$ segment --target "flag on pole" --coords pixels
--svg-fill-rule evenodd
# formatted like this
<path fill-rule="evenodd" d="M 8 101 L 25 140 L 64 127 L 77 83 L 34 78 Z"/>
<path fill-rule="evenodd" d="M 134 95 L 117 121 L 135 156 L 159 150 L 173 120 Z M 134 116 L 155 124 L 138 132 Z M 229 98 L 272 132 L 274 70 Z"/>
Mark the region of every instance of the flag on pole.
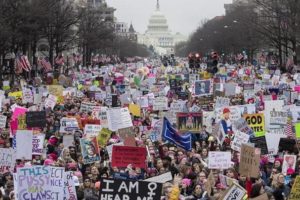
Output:
<path fill-rule="evenodd" d="M 191 133 L 188 133 L 181 135 L 178 134 L 175 128 L 173 128 L 171 124 L 167 119 L 168 118 L 164 118 L 162 136 L 163 134 L 163 138 L 168 141 L 188 151 L 189 151 L 192 149 L 191 138 Z"/>
<path fill-rule="evenodd" d="M 64 59 L 63 55 L 60 55 L 55 58 L 55 63 L 58 65 L 63 65 L 64 63 Z"/>
<path fill-rule="evenodd" d="M 294 135 L 292 120 L 290 119 L 288 119 L 287 126 L 285 128 L 285 134 L 286 134 L 288 138 L 295 138 L 295 133 Z"/>
<path fill-rule="evenodd" d="M 31 70 L 31 66 L 27 56 L 23 55 L 19 55 L 18 57 L 17 55 L 16 62 L 16 68 L 18 69 L 22 68 L 20 69 L 27 71 L 25 72 L 29 72 Z"/>
<path fill-rule="evenodd" d="M 51 63 L 50 63 L 48 58 L 43 58 L 41 61 L 41 65 L 45 70 L 47 72 L 51 71 L 52 69 Z"/>

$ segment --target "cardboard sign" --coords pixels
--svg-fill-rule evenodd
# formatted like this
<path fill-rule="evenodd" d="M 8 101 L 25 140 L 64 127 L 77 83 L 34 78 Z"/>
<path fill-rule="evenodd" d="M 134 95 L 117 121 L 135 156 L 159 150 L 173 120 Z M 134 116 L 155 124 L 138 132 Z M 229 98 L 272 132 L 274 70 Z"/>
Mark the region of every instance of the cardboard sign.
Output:
<path fill-rule="evenodd" d="M 113 146 L 112 159 L 112 167 L 125 167 L 125 168 L 130 164 L 131 164 L 135 167 L 140 167 L 138 168 L 146 169 L 146 162 L 145 164 L 147 153 L 146 148 L 142 147 L 138 147 L 118 146 Z"/>
<path fill-rule="evenodd" d="M 32 155 L 42 155 L 43 151 L 43 147 L 45 136 L 44 134 L 35 134 L 34 136 L 33 134 L 32 141 Z"/>
<path fill-rule="evenodd" d="M 296 200 L 300 199 L 300 176 L 296 176 L 296 178 L 293 185 L 289 196 L 289 200 Z"/>
<path fill-rule="evenodd" d="M 154 99 L 153 106 L 153 110 L 158 111 L 168 110 L 168 98 L 166 97 L 158 97 Z"/>
<path fill-rule="evenodd" d="M 177 113 L 177 127 L 178 131 L 183 132 L 188 132 L 186 131 L 195 132 L 200 132 L 200 131 L 202 127 L 202 114 L 198 112 L 196 113 Z"/>
<path fill-rule="evenodd" d="M 26 121 L 27 127 L 39 127 L 44 128 L 46 125 L 46 112 L 44 111 L 36 111 L 34 112 L 26 112 Z"/>
<path fill-rule="evenodd" d="M 17 130 L 16 135 L 16 159 L 32 160 L 32 147 L 33 131 L 27 130 Z"/>
<path fill-rule="evenodd" d="M 256 148 L 260 148 L 261 150 L 261 154 L 264 155 L 268 154 L 268 147 L 267 145 L 265 136 L 262 136 L 258 137 L 254 137 L 249 140 L 253 143 L 254 143 Z"/>
<path fill-rule="evenodd" d="M 161 183 L 165 183 L 169 181 L 172 181 L 173 179 L 171 172 L 168 172 L 157 176 L 146 179 L 143 181 L 152 182 Z"/>
<path fill-rule="evenodd" d="M 92 140 L 86 139 L 81 138 L 80 141 L 80 145 L 81 147 L 84 164 L 95 163 L 93 162 L 100 161 L 99 150 L 98 144 L 96 138 L 90 139 Z"/>
<path fill-rule="evenodd" d="M 3 174 L 7 172 L 13 172 L 15 164 L 15 159 L 14 150 L 11 148 L 0 148 L 0 156 L 1 154 L 0 161 L 0 174 Z"/>
<path fill-rule="evenodd" d="M 226 169 L 230 168 L 231 164 L 231 153 L 229 152 L 225 152 L 209 151 L 208 160 L 208 168 L 211 169 Z"/>
<path fill-rule="evenodd" d="M 14 183 L 18 185 L 17 186 L 18 200 L 37 199 L 44 199 L 45 195 L 52 199 L 64 199 L 64 168 L 57 167 L 43 166 L 32 166 L 30 167 L 17 168 L 17 181 Z M 33 184 L 33 180 L 35 180 L 34 182 Z"/>
<path fill-rule="evenodd" d="M 119 180 L 117 179 L 101 179 L 101 188 L 99 194 L 99 199 L 104 200 L 121 199 L 126 200 L 124 199 L 133 200 L 143 199 L 160 200 L 161 196 L 162 184 L 160 183 L 151 182 L 139 181 Z"/>
<path fill-rule="evenodd" d="M 130 114 L 128 108 L 112 108 L 107 111 L 108 126 L 111 131 L 116 131 L 119 129 L 123 128 L 132 127 L 133 126 Z"/>
<path fill-rule="evenodd" d="M 254 147 L 244 144 L 242 144 L 241 153 L 240 163 L 239 167 L 239 171 L 240 175 L 248 177 L 246 176 L 249 176 L 255 178 L 256 178 L 260 175 L 259 174 L 260 155 L 255 153 L 255 149 Z"/>
<path fill-rule="evenodd" d="M 59 85 L 48 85 L 48 93 L 58 97 L 61 96 L 63 96 L 63 92 L 64 90 L 63 86 Z"/>
<path fill-rule="evenodd" d="M 223 200 L 242 200 L 243 198 L 246 194 L 246 190 L 241 187 L 241 186 L 237 184 L 233 184 L 229 189 L 225 195 L 222 199 Z"/>
<path fill-rule="evenodd" d="M 94 137 L 97 137 L 102 128 L 101 125 L 87 124 L 86 124 L 84 128 L 84 137 L 90 139 Z"/>
<path fill-rule="evenodd" d="M 64 190 L 65 196 L 64 194 L 64 199 L 69 200 L 77 200 L 77 195 L 74 181 L 73 179 L 74 173 L 73 171 L 69 171 L 64 173 Z"/>
<path fill-rule="evenodd" d="M 258 113 L 256 114 L 248 114 L 243 116 L 247 122 L 250 127 L 251 127 L 254 132 L 256 137 L 263 136 L 265 135 L 265 123 L 264 119 L 265 119 L 263 114 L 262 113 Z"/>
<path fill-rule="evenodd" d="M 0 129 L 7 127 L 6 126 L 6 124 L 7 116 L 1 115 L 0 116 Z M 1 104 L 0 106 L 1 108 Z"/>
<path fill-rule="evenodd" d="M 241 147 L 243 145 L 241 144 L 248 143 L 250 137 L 251 136 L 247 134 L 240 131 L 236 131 L 238 132 L 235 132 L 234 138 L 231 144 L 231 148 L 236 151 L 240 152 L 241 151 Z"/>

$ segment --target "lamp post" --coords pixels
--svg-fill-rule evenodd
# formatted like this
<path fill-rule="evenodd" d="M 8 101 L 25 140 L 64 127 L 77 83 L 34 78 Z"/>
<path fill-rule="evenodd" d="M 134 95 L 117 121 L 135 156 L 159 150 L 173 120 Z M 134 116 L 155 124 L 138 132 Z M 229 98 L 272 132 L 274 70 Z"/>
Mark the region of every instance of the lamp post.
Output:
<path fill-rule="evenodd" d="M 35 77 L 37 77 L 38 73 L 38 62 L 36 62 L 35 65 Z M 38 51 L 36 51 L 35 55 L 34 55 L 36 59 L 36 61 L 38 61 L 38 57 L 39 57 Z"/>

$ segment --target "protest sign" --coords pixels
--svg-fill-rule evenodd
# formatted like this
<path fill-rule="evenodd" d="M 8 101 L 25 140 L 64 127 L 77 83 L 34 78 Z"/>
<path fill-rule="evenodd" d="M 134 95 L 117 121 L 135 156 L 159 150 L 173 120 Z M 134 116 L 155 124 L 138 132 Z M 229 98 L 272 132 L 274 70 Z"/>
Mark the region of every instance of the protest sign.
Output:
<path fill-rule="evenodd" d="M 288 113 L 283 111 L 276 111 L 274 108 L 274 110 L 270 112 L 270 125 L 278 125 L 283 126 L 287 124 L 287 121 Z"/>
<path fill-rule="evenodd" d="M 95 137 L 97 137 L 102 128 L 101 125 L 87 124 L 84 127 L 84 138 L 90 138 L 88 139 Z"/>
<path fill-rule="evenodd" d="M 7 127 L 6 126 L 6 124 L 7 116 L 3 115 L 0 115 L 0 129 L 3 128 Z M 1 107 L 1 106 L 0 105 L 0 107 Z"/>
<path fill-rule="evenodd" d="M 134 167 L 138 167 L 144 169 L 146 168 L 146 162 L 145 164 L 147 152 L 145 147 L 138 147 L 118 146 L 113 146 L 112 157 L 112 167 L 126 167 L 130 164 L 132 164 Z"/>
<path fill-rule="evenodd" d="M 111 135 L 112 131 L 110 131 L 110 130 L 106 128 L 102 128 L 97 137 L 98 144 L 102 147 L 106 146 L 106 144 Z"/>
<path fill-rule="evenodd" d="M 171 172 L 168 172 L 157 176 L 146 179 L 143 181 L 149 182 L 164 183 L 169 182 L 167 181 L 172 181 L 173 179 Z"/>
<path fill-rule="evenodd" d="M 128 106 L 130 112 L 133 116 L 140 117 L 141 115 L 141 107 L 139 105 L 133 104 L 129 104 L 129 108 Z"/>
<path fill-rule="evenodd" d="M 297 156 L 295 155 L 284 155 L 282 167 L 282 172 L 285 176 L 286 175 L 289 173 L 289 175 L 293 174 L 295 171 L 296 164 L 297 160 Z"/>
<path fill-rule="evenodd" d="M 46 199 L 45 197 L 52 199 L 64 199 L 64 168 L 57 167 L 43 166 L 32 166 L 30 167 L 17 168 L 17 181 L 14 183 L 18 185 L 17 186 L 18 200 L 37 199 Z"/>
<path fill-rule="evenodd" d="M 8 93 L 8 97 L 14 97 L 16 99 L 22 99 L 22 91 L 18 91 L 14 92 L 10 92 Z"/>
<path fill-rule="evenodd" d="M 300 198 L 300 176 L 296 176 L 296 178 L 294 182 L 289 196 L 289 200 L 299 200 Z"/>
<path fill-rule="evenodd" d="M 88 113 L 93 111 L 93 109 L 96 105 L 96 103 L 88 102 L 83 102 L 81 103 L 80 112 L 84 112 Z"/>
<path fill-rule="evenodd" d="M 33 134 L 32 141 L 32 155 L 42 155 L 43 151 L 43 147 L 45 136 L 44 134 L 35 134 L 34 136 Z"/>
<path fill-rule="evenodd" d="M 230 99 L 225 97 L 220 97 L 218 96 L 216 100 L 215 107 L 216 108 L 218 108 L 229 107 L 230 101 Z"/>
<path fill-rule="evenodd" d="M 280 138 L 285 138 L 288 136 L 285 133 L 284 128 L 280 128 L 282 129 L 271 129 L 268 131 L 267 131 L 265 136 L 269 154 L 276 155 L 278 152 L 278 150 Z"/>
<path fill-rule="evenodd" d="M 19 115 L 24 115 L 27 111 L 29 109 L 22 107 L 16 106 L 13 112 L 12 120 L 13 119 L 17 119 Z"/>
<path fill-rule="evenodd" d="M 60 121 L 60 128 L 59 132 L 62 133 L 73 132 L 71 131 L 77 130 L 79 129 L 78 122 L 76 118 L 71 118 L 63 117 Z"/>
<path fill-rule="evenodd" d="M 31 89 L 27 88 L 23 88 L 22 93 L 22 103 L 24 104 L 29 103 L 33 103 L 34 99 L 33 100 L 33 95 Z"/>
<path fill-rule="evenodd" d="M 0 156 L 1 154 L 0 161 L 0 174 L 3 174 L 7 172 L 12 172 L 14 169 L 15 161 L 15 157 L 14 150 L 11 148 L 0 148 Z"/>
<path fill-rule="evenodd" d="M 245 144 L 242 144 L 241 151 L 241 156 L 240 160 L 239 171 L 240 175 L 248 177 L 249 176 L 255 178 L 257 178 L 259 175 L 259 169 L 260 159 L 260 155 L 255 153 L 255 147 L 250 146 Z"/>
<path fill-rule="evenodd" d="M 99 114 L 99 116 L 100 122 L 102 127 L 107 128 L 108 128 L 107 113 L 108 107 L 101 107 Z"/>
<path fill-rule="evenodd" d="M 97 161 L 100 161 L 99 150 L 98 143 L 96 138 L 91 139 L 87 139 L 81 138 L 80 140 L 80 144 L 82 152 L 82 155 L 84 163 L 85 164 L 93 163 Z"/>
<path fill-rule="evenodd" d="M 260 148 L 261 150 L 261 154 L 264 155 L 268 154 L 268 149 L 265 136 L 261 136 L 259 137 L 254 137 L 250 138 L 251 143 L 254 143 L 256 148 Z"/>
<path fill-rule="evenodd" d="M 234 83 L 226 83 L 224 84 L 225 96 L 229 97 L 227 96 L 232 96 L 236 95 L 236 86 L 238 86 Z"/>
<path fill-rule="evenodd" d="M 85 118 L 81 118 L 80 123 L 81 127 L 80 125 L 80 128 L 84 129 L 86 125 L 90 124 L 91 125 L 100 125 L 100 120 L 96 119 Z"/>
<path fill-rule="evenodd" d="M 70 146 L 74 146 L 73 142 L 74 144 L 74 135 L 69 135 L 65 134 L 64 136 L 63 134 L 63 143 L 64 147 L 68 148 Z"/>
<path fill-rule="evenodd" d="M 177 113 L 177 125 L 178 131 L 183 132 L 188 132 L 186 131 L 195 132 L 200 132 L 200 131 L 202 127 L 202 114 L 198 112 L 196 113 Z"/>
<path fill-rule="evenodd" d="M 286 151 L 284 150 L 291 152 L 293 152 L 295 147 L 296 142 L 295 139 L 285 138 L 280 138 L 279 145 L 279 152 Z"/>
<path fill-rule="evenodd" d="M 256 114 L 248 114 L 243 116 L 247 122 L 250 127 L 251 127 L 254 132 L 256 137 L 263 136 L 265 135 L 265 123 L 264 119 L 265 119 L 263 114 L 262 113 L 258 113 Z"/>
<path fill-rule="evenodd" d="M 168 98 L 164 97 L 158 97 L 154 99 L 153 106 L 153 110 L 158 111 L 168 110 Z"/>
<path fill-rule="evenodd" d="M 180 101 L 175 101 L 171 103 L 170 107 L 170 111 L 175 112 L 173 113 L 182 112 L 184 111 L 184 108 L 186 101 L 178 100 Z"/>
<path fill-rule="evenodd" d="M 225 200 L 242 200 L 246 194 L 247 193 L 245 189 L 244 189 L 239 185 L 236 183 L 234 183 L 228 190 L 223 198 L 220 199 Z"/>
<path fill-rule="evenodd" d="M 228 169 L 231 165 L 231 153 L 229 152 L 223 152 L 213 151 L 209 151 L 208 158 L 208 168 L 211 169 Z"/>
<path fill-rule="evenodd" d="M 109 108 L 107 112 L 108 126 L 111 131 L 116 131 L 119 129 L 123 128 L 132 127 L 133 126 L 130 114 L 128 108 L 111 108 L 110 110 Z"/>
<path fill-rule="evenodd" d="M 64 90 L 63 86 L 59 85 L 48 85 L 48 93 L 58 97 L 61 96 L 63 96 L 63 92 Z"/>
<path fill-rule="evenodd" d="M 124 146 L 124 143 L 122 142 L 118 142 L 120 143 L 113 144 L 106 146 L 106 148 L 109 158 L 109 160 L 111 163 L 112 155 L 113 146 L 116 145 L 120 146 Z"/>
<path fill-rule="evenodd" d="M 193 94 L 196 96 L 203 96 L 207 95 L 212 94 L 213 89 L 213 85 L 211 84 L 213 84 L 211 80 L 199 80 L 194 82 L 194 89 Z"/>
<path fill-rule="evenodd" d="M 53 95 L 49 95 L 47 99 L 46 97 L 45 104 L 45 108 L 51 108 L 53 111 L 53 109 L 55 106 L 57 102 L 57 97 Z"/>
<path fill-rule="evenodd" d="M 273 100 L 269 101 L 264 101 L 265 108 L 264 112 L 265 120 L 265 127 L 267 130 L 273 128 L 280 128 L 280 126 L 276 125 L 271 125 L 270 122 L 271 115 L 271 111 L 282 111 L 282 109 L 284 105 L 284 101 L 282 100 Z"/>
<path fill-rule="evenodd" d="M 32 147 L 33 131 L 27 130 L 17 130 L 16 135 L 16 159 L 32 160 Z"/>
<path fill-rule="evenodd" d="M 122 180 L 116 179 L 101 179 L 101 188 L 99 194 L 99 199 L 102 200 L 120 199 L 126 200 L 124 199 L 133 200 L 139 200 L 145 199 L 160 200 L 161 196 L 162 184 L 153 182 L 137 181 Z"/>
<path fill-rule="evenodd" d="M 77 196 L 76 191 L 75 184 L 73 179 L 74 173 L 73 171 L 69 171 L 64 173 L 64 200 L 77 200 Z"/>
<path fill-rule="evenodd" d="M 248 143 L 250 136 L 247 134 L 240 131 L 236 131 L 234 137 L 234 138 L 231 144 L 231 148 L 236 151 L 240 152 L 241 150 L 241 148 L 242 144 L 247 143 Z"/>
<path fill-rule="evenodd" d="M 23 130 L 27 129 L 26 118 L 26 114 L 21 114 L 23 115 L 19 115 L 17 119 L 17 123 L 18 127 L 19 130 Z"/>
<path fill-rule="evenodd" d="M 131 127 L 126 128 L 118 129 L 118 131 L 120 138 L 124 141 L 127 137 L 131 136 L 135 136 L 134 131 L 133 133 L 133 128 Z"/>
<path fill-rule="evenodd" d="M 137 99 L 137 103 L 141 108 L 145 108 L 149 107 L 149 100 L 147 96 L 142 96 L 144 97 L 138 97 Z"/>
<path fill-rule="evenodd" d="M 222 187 L 226 188 L 226 189 L 230 187 L 235 183 L 239 183 L 238 182 L 236 179 L 232 178 L 231 178 L 220 173 L 218 176 L 218 177 L 220 181 L 220 185 L 221 183 Z"/>
<path fill-rule="evenodd" d="M 44 111 L 35 111 L 33 112 L 26 112 L 26 121 L 27 127 L 37 127 L 44 128 L 46 125 L 46 112 Z"/>
<path fill-rule="evenodd" d="M 237 130 L 247 134 L 254 137 L 254 133 L 252 129 L 248 126 L 248 124 L 244 118 L 240 118 L 240 119 L 234 122 L 233 127 Z"/>

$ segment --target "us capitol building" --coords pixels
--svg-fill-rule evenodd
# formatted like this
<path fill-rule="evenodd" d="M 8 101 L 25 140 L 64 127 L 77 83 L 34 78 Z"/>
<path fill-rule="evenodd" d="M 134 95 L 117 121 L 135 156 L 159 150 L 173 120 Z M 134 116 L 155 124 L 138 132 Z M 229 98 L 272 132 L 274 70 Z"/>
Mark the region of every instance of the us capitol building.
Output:
<path fill-rule="evenodd" d="M 138 43 L 146 45 L 148 47 L 153 46 L 155 52 L 159 54 L 159 55 L 170 54 L 174 53 L 174 47 L 177 43 L 188 40 L 187 39 L 187 37 L 179 33 L 173 34 L 172 33 L 169 29 L 168 25 L 167 20 L 163 13 L 160 12 L 160 9 L 159 0 L 157 0 L 156 10 L 154 12 L 150 18 L 149 21 L 145 34 L 138 34 Z"/>

